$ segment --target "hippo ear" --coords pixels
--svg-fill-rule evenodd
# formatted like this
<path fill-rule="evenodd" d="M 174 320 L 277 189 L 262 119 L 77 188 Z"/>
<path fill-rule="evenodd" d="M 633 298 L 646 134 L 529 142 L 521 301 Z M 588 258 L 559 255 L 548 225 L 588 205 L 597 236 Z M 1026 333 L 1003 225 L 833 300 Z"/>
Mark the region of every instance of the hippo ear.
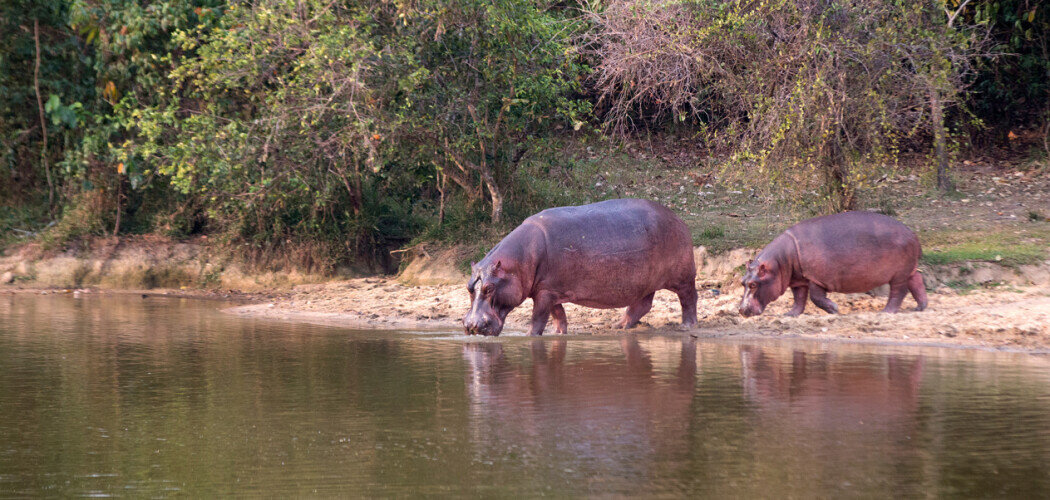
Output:
<path fill-rule="evenodd" d="M 503 278 L 507 275 L 507 271 L 502 265 L 502 261 L 496 261 L 495 265 L 492 268 L 490 275 L 496 278 Z"/>
<path fill-rule="evenodd" d="M 765 263 L 761 263 L 758 267 L 757 272 L 758 277 L 763 277 L 768 274 L 769 271 Z"/>

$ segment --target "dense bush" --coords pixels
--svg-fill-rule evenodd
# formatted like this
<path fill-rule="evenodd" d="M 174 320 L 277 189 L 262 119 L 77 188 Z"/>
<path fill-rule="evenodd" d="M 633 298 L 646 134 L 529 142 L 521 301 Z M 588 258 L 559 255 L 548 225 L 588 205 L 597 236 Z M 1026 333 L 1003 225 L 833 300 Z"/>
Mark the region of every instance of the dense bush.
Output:
<path fill-rule="evenodd" d="M 199 197 L 215 224 L 239 243 L 264 256 L 291 245 L 308 245 L 315 264 L 326 268 L 346 256 L 365 254 L 382 261 L 387 251 L 404 243 L 428 223 L 430 214 L 418 214 L 412 207 L 453 190 L 472 203 L 486 196 L 492 222 L 500 224 L 507 191 L 518 163 L 539 134 L 549 128 L 581 123 L 588 111 L 587 103 L 571 97 L 583 71 L 559 31 L 573 28 L 573 22 L 555 10 L 522 0 L 493 3 L 466 0 L 422 2 L 409 5 L 364 2 L 338 5 L 324 0 L 292 3 L 276 0 L 231 5 L 217 26 L 179 32 L 175 42 L 186 54 L 178 58 L 166 88 L 170 101 L 135 112 L 135 125 L 145 140 L 137 150 L 184 195 Z"/>
<path fill-rule="evenodd" d="M 182 235 L 206 229 L 262 263 L 276 256 L 322 270 L 361 256 L 383 263 L 390 249 L 404 244 L 428 226 L 440 226 L 447 208 L 480 224 L 503 223 L 506 212 L 520 218 L 519 204 L 539 204 L 517 170 L 523 158 L 553 131 L 579 128 L 589 116 L 589 103 L 580 97 L 580 82 L 585 71 L 570 42 L 579 25 L 572 12 L 554 4 L 518 0 L 494 3 L 468 0 L 435 0 L 411 3 L 333 2 L 324 1 L 231 3 L 178 0 L 164 2 L 55 0 L 48 20 L 72 43 L 70 48 L 51 42 L 44 98 L 53 117 L 49 124 L 59 200 L 68 215 L 83 221 L 85 211 L 106 210 L 76 231 L 76 219 L 60 225 L 63 235 L 152 230 Z M 9 93 L 3 131 L 6 142 L 20 141 L 32 132 L 32 96 Z M 43 14 L 12 11 L 9 42 L 20 59 L 1 63 L 25 68 L 32 61 L 32 38 L 18 35 L 17 28 Z M 62 67 L 77 66 L 83 77 L 77 93 L 60 88 Z M 26 93 L 34 83 L 23 77 L 3 84 Z M 38 162 L 29 162 L 33 168 L 10 168 L 39 177 Z M 58 58 L 59 48 L 73 61 Z"/>
<path fill-rule="evenodd" d="M 981 119 L 987 127 L 973 129 L 975 133 L 982 135 L 987 131 L 1001 141 L 1006 138 L 1011 128 L 1043 125 L 1046 152 L 1050 154 L 1050 3 L 1038 0 L 976 0 L 965 13 L 967 22 L 989 25 L 992 45 L 988 52 L 996 57 L 982 59 L 972 90 L 972 105 L 975 115 Z"/>
<path fill-rule="evenodd" d="M 594 78 L 601 105 L 614 131 L 629 131 L 641 123 L 650 126 L 668 120 L 691 121 L 699 128 L 708 147 L 734 158 L 733 166 L 745 166 L 749 176 L 768 179 L 772 187 L 800 186 L 811 191 L 810 179 L 821 179 L 821 197 L 831 210 L 852 209 L 855 204 L 855 191 L 867 184 L 883 165 L 892 164 L 903 142 L 931 129 L 940 136 L 944 123 L 936 118 L 958 95 L 976 53 L 979 30 L 949 24 L 941 2 L 787 0 L 765 2 L 733 1 L 722 2 L 623 0 L 589 14 L 598 28 L 584 38 L 598 62 Z"/>
<path fill-rule="evenodd" d="M 1010 128 L 1050 122 L 1049 10 L 1036 0 L 907 1 L 903 0 L 627 1 L 577 3 L 542 0 L 297 1 L 226 2 L 222 0 L 11 0 L 0 4 L 0 227 L 0 243 L 39 230 L 50 245 L 89 235 L 156 232 L 178 237 L 207 232 L 256 262 L 288 262 L 324 270 L 356 260 L 389 265 L 389 250 L 419 239 L 462 240 L 498 232 L 542 206 L 570 201 L 562 182 L 568 161 L 550 146 L 554 138 L 591 126 L 625 134 L 658 132 L 670 123 L 685 129 L 733 172 L 774 189 L 808 197 L 824 210 L 850 208 L 861 190 L 906 148 L 930 151 L 943 171 L 954 132 L 988 130 L 1003 137 Z"/>

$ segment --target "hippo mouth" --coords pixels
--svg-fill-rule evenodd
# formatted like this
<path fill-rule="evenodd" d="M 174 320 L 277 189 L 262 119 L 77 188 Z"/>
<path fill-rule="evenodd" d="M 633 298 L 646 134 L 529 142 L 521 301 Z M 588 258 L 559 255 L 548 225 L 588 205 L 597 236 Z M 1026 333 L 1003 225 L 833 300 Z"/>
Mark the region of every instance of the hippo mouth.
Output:
<path fill-rule="evenodd" d="M 500 335 L 501 330 L 483 330 L 476 328 L 471 329 L 465 329 L 465 333 L 468 335 L 489 336 L 495 337 Z"/>
<path fill-rule="evenodd" d="M 498 323 L 491 323 L 488 325 L 480 325 L 469 327 L 465 327 L 464 330 L 466 335 L 490 336 L 494 337 L 500 335 L 504 326 L 502 321 L 498 321 Z"/>
<path fill-rule="evenodd" d="M 745 308 L 740 308 L 739 313 L 744 317 L 749 317 L 761 315 L 763 311 L 759 309 L 752 307 L 747 307 Z"/>
<path fill-rule="evenodd" d="M 764 305 L 751 293 L 747 293 L 743 298 L 738 308 L 739 314 L 744 317 L 749 317 L 761 315 L 764 311 Z"/>

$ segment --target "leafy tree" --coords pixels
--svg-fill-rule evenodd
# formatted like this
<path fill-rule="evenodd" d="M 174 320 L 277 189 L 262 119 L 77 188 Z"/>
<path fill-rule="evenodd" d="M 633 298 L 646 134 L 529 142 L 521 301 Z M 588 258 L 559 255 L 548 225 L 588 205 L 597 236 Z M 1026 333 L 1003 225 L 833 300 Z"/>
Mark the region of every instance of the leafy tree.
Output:
<path fill-rule="evenodd" d="M 778 188 L 799 185 L 809 190 L 807 179 L 820 178 L 827 209 L 835 211 L 855 208 L 857 190 L 865 187 L 884 164 L 893 164 L 904 140 L 914 140 L 922 130 L 943 130 L 942 120 L 929 118 L 931 107 L 939 111 L 954 102 L 969 70 L 975 39 L 973 31 L 947 25 L 940 2 L 818 0 L 654 2 L 646 0 L 615 2 L 590 16 L 599 28 L 586 39 L 599 61 L 594 80 L 611 125 L 625 131 L 633 122 L 694 119 L 713 149 L 728 154 L 755 176 L 769 179 Z"/>
<path fill-rule="evenodd" d="M 981 58 L 970 97 L 974 114 L 982 120 L 993 134 L 1004 140 L 1010 128 L 1043 122 L 1047 149 L 1050 153 L 1050 4 L 1036 0 L 975 0 L 963 5 L 961 16 L 965 22 L 989 25 L 991 45 L 988 52 L 996 57 Z"/>
<path fill-rule="evenodd" d="M 411 4 L 335 4 L 320 0 L 295 3 L 268 1 L 230 5 L 216 27 L 181 30 L 175 42 L 186 55 L 178 58 L 166 91 L 169 102 L 132 112 L 145 143 L 136 151 L 155 164 L 180 192 L 201 199 L 218 226 L 262 255 L 305 242 L 318 265 L 330 266 L 342 256 L 364 252 L 382 261 L 387 249 L 404 243 L 420 230 L 422 220 L 411 215 L 414 207 L 430 196 L 439 177 L 453 180 L 469 200 L 481 199 L 480 184 L 488 191 L 492 222 L 500 223 L 504 200 L 503 184 L 511 181 L 516 164 L 534 137 L 556 122 L 581 124 L 587 113 L 587 103 L 571 98 L 582 70 L 558 31 L 574 27 L 562 15 L 525 1 L 491 3 L 443 0 Z"/>
<path fill-rule="evenodd" d="M 89 66 L 90 57 L 83 54 L 84 47 L 68 26 L 69 4 L 65 1 L 27 1 L 14 0 L 0 3 L 0 200 L 4 203 L 34 204 L 42 186 L 48 195 L 47 205 L 52 205 L 61 180 L 53 168 L 56 161 L 61 159 L 63 150 L 76 141 L 76 130 L 80 121 L 81 107 L 60 105 L 62 96 L 69 103 L 89 99 L 93 92 Z"/>

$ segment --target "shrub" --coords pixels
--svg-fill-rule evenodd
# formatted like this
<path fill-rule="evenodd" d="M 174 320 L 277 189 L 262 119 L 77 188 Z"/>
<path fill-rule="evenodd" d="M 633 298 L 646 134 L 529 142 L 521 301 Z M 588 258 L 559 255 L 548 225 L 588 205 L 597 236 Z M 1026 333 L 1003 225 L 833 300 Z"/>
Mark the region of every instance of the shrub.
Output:
<path fill-rule="evenodd" d="M 584 38 L 597 62 L 593 79 L 601 108 L 612 129 L 622 133 L 640 124 L 655 124 L 668 120 L 693 120 L 710 148 L 732 158 L 731 165 L 746 171 L 747 177 L 768 179 L 767 185 L 817 195 L 831 212 L 855 207 L 856 195 L 886 165 L 892 166 L 903 143 L 929 131 L 943 139 L 943 120 L 935 117 L 954 102 L 974 54 L 976 39 L 974 30 L 949 25 L 940 2 L 904 2 L 897 0 L 777 0 L 759 3 L 736 0 L 726 2 L 621 0 L 589 14 L 597 29 Z"/>

